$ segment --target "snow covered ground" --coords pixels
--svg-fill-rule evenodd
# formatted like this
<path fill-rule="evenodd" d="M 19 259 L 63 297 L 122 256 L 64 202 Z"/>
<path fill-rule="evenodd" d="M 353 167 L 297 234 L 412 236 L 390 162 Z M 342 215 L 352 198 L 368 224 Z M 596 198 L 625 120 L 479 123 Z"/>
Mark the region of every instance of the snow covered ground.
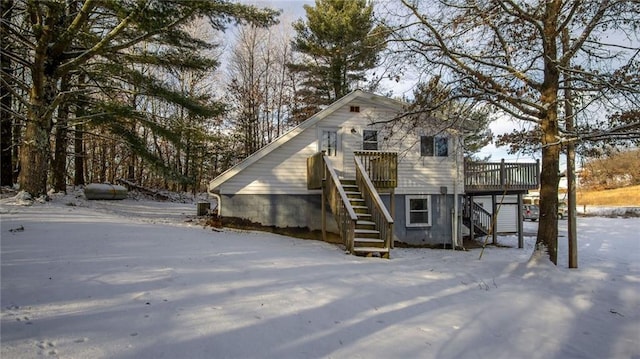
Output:
<path fill-rule="evenodd" d="M 515 236 L 499 237 L 500 242 L 513 248 L 488 247 L 479 261 L 479 249 L 464 251 L 400 248 L 393 250 L 391 260 L 350 256 L 334 245 L 256 232 L 231 231 L 216 232 L 185 220 L 195 215 L 195 204 L 134 200 L 90 202 L 72 195 L 26 206 L 11 198 L 0 201 L 1 229 L 1 358 L 523 358 L 640 358 L 640 218 L 579 218 L 579 269 L 567 270 L 566 235 L 560 239 L 560 262 L 557 268 L 543 258 L 531 259 L 535 238 L 525 237 L 525 249 L 517 249 Z M 525 222 L 526 232 L 535 233 L 538 223 Z"/>

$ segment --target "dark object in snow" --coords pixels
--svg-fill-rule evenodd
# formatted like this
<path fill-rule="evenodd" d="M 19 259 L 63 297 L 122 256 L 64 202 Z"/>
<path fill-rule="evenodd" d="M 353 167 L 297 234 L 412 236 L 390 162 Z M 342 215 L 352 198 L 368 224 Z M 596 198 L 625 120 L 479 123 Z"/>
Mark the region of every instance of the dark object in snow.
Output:
<path fill-rule="evenodd" d="M 114 185 L 105 183 L 101 184 L 94 183 L 86 186 L 84 190 L 85 197 L 89 200 L 119 200 L 127 198 L 128 193 L 126 188 L 122 186 L 118 185 Z"/>
<path fill-rule="evenodd" d="M 208 214 L 210 210 L 210 203 L 208 202 L 198 202 L 197 205 L 197 216 L 204 216 Z"/>
<path fill-rule="evenodd" d="M 24 231 L 24 227 L 22 225 L 21 226 L 14 228 L 8 230 L 11 232 L 20 232 Z"/>

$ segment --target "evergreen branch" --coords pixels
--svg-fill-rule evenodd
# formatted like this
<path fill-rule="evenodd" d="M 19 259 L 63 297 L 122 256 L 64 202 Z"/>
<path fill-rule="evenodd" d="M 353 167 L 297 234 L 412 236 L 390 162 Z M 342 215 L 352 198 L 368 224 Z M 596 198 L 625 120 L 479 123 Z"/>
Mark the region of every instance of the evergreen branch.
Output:
<path fill-rule="evenodd" d="M 58 69 L 58 74 L 64 74 L 80 64 L 85 62 L 90 58 L 101 52 L 106 48 L 108 43 L 126 29 L 136 16 L 142 13 L 143 7 L 137 7 L 132 11 L 113 28 L 105 37 L 92 47 L 73 59 L 61 65 Z"/>

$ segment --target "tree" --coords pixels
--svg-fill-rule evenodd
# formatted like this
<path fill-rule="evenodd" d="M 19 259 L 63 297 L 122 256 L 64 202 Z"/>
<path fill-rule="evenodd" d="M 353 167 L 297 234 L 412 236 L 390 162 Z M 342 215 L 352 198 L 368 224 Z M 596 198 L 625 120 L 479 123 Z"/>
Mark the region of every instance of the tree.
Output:
<path fill-rule="evenodd" d="M 627 110 L 638 108 L 639 83 L 636 70 L 638 51 L 637 43 L 632 42 L 640 22 L 640 4 L 636 2 L 608 0 L 554 0 L 533 2 L 506 0 L 472 0 L 432 1 L 402 0 L 400 7 L 386 9 L 395 16 L 389 17 L 388 26 L 394 26 L 393 39 L 401 52 L 423 71 L 441 76 L 452 89 L 452 97 L 469 98 L 489 104 L 505 115 L 533 124 L 535 131 L 528 134 L 541 152 L 541 215 L 536 246 L 547 251 L 552 262 L 557 263 L 557 196 L 559 177 L 559 157 L 563 143 L 581 137 L 576 134 L 563 134 L 563 91 L 570 83 L 575 114 L 585 113 L 599 103 L 608 110 L 613 106 Z M 569 33 L 568 47 L 562 52 L 562 31 Z M 392 19 L 401 19 L 402 23 L 394 24 Z"/>
<path fill-rule="evenodd" d="M 232 109 L 228 114 L 230 120 L 243 147 L 241 158 L 247 157 L 282 134 L 291 124 L 289 120 L 292 109 L 293 92 L 293 85 L 287 64 L 291 59 L 291 50 L 289 36 L 275 28 L 264 29 L 253 26 L 246 26 L 238 29 L 235 45 L 231 52 L 231 59 L 228 69 L 228 99 Z"/>
<path fill-rule="evenodd" d="M 28 88 L 29 97 L 19 99 L 28 107 L 26 127 L 20 149 L 21 170 L 19 176 L 20 188 L 35 196 L 46 192 L 51 151 L 50 138 L 59 106 L 74 96 L 73 91 L 90 91 L 92 106 L 85 107 L 92 121 L 103 126 L 144 155 L 150 154 L 138 136 L 123 125 L 127 121 L 141 121 L 157 131 L 162 132 L 145 114 L 118 99 L 119 91 L 118 80 L 141 85 L 146 94 L 177 104 L 194 114 L 211 113 L 209 106 L 169 88 L 160 78 L 145 75 L 126 64 L 147 63 L 159 68 L 170 68 L 178 65 L 197 69 L 209 66 L 210 60 L 194 55 L 199 49 L 206 49 L 212 45 L 191 36 L 182 30 L 182 26 L 198 18 L 207 18 L 213 30 L 222 30 L 230 21 L 248 21 L 263 25 L 273 24 L 277 12 L 225 1 L 113 1 L 74 0 L 41 2 L 27 1 L 15 1 L 13 16 L 7 30 L 9 35 L 6 41 L 16 44 L 15 48 L 29 48 L 28 56 L 23 57 L 2 46 L 11 60 L 29 71 L 29 80 L 24 83 L 11 82 L 11 86 Z M 64 92 L 59 88 L 62 77 L 81 73 L 88 76 L 86 84 L 91 87 Z M 161 167 L 162 163 L 155 161 L 153 165 Z M 149 45 L 145 48 L 141 47 L 142 42 Z"/>
<path fill-rule="evenodd" d="M 10 43 L 4 40 L 1 45 L 3 50 L 0 54 L 0 70 L 2 75 L 0 101 L 0 137 L 1 142 L 0 149 L 0 185 L 5 186 L 10 186 L 13 184 L 12 173 L 12 122 L 11 109 L 12 97 L 8 79 L 11 75 L 12 70 L 11 59 L 6 55 L 10 50 Z M 4 39 L 7 35 L 7 28 L 12 16 L 12 7 L 13 5 L 11 0 L 2 0 L 0 8 L 2 19 L 0 26 L 0 34 Z"/>
<path fill-rule="evenodd" d="M 625 151 L 617 151 L 600 158 L 587 159 L 582 168 L 581 179 L 581 187 L 589 189 L 598 190 L 640 185 L 640 149 L 636 149 Z"/>
<path fill-rule="evenodd" d="M 300 109 L 303 118 L 317 110 L 320 105 L 330 103 L 351 91 L 359 82 L 366 81 L 365 71 L 375 68 L 379 60 L 379 53 L 385 46 L 385 41 L 388 35 L 385 27 L 374 25 L 373 4 L 365 0 L 316 0 L 315 6 L 305 5 L 307 19 L 294 22 L 293 27 L 297 34 L 292 43 L 294 50 L 304 55 L 301 60 L 291 65 L 292 70 L 303 74 L 305 80 L 297 94 L 305 106 Z"/>

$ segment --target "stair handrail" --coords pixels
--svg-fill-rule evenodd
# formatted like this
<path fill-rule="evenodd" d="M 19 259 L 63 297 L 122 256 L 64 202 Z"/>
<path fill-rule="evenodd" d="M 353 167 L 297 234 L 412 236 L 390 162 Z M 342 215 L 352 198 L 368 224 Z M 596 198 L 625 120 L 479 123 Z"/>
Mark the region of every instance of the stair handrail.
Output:
<path fill-rule="evenodd" d="M 357 215 L 350 202 L 348 197 L 332 164 L 330 159 L 327 155 L 323 155 L 324 168 L 325 172 L 325 184 L 323 190 L 335 219 L 343 241 L 348 251 L 353 254 L 354 248 L 355 227 L 357 220 Z"/>
<path fill-rule="evenodd" d="M 371 217 L 377 228 L 380 233 L 380 237 L 384 240 L 384 245 L 387 249 L 391 248 L 393 235 L 393 227 L 394 221 L 375 188 L 361 160 L 357 157 L 355 157 L 356 177 L 356 183 L 360 191 L 371 214 Z"/>
<path fill-rule="evenodd" d="M 492 214 L 488 212 L 485 208 L 481 206 L 474 201 L 471 201 L 471 213 L 467 214 L 471 222 L 472 226 L 478 226 L 488 233 L 489 229 L 491 228 L 492 218 Z M 467 205 L 464 209 L 466 210 Z"/>

